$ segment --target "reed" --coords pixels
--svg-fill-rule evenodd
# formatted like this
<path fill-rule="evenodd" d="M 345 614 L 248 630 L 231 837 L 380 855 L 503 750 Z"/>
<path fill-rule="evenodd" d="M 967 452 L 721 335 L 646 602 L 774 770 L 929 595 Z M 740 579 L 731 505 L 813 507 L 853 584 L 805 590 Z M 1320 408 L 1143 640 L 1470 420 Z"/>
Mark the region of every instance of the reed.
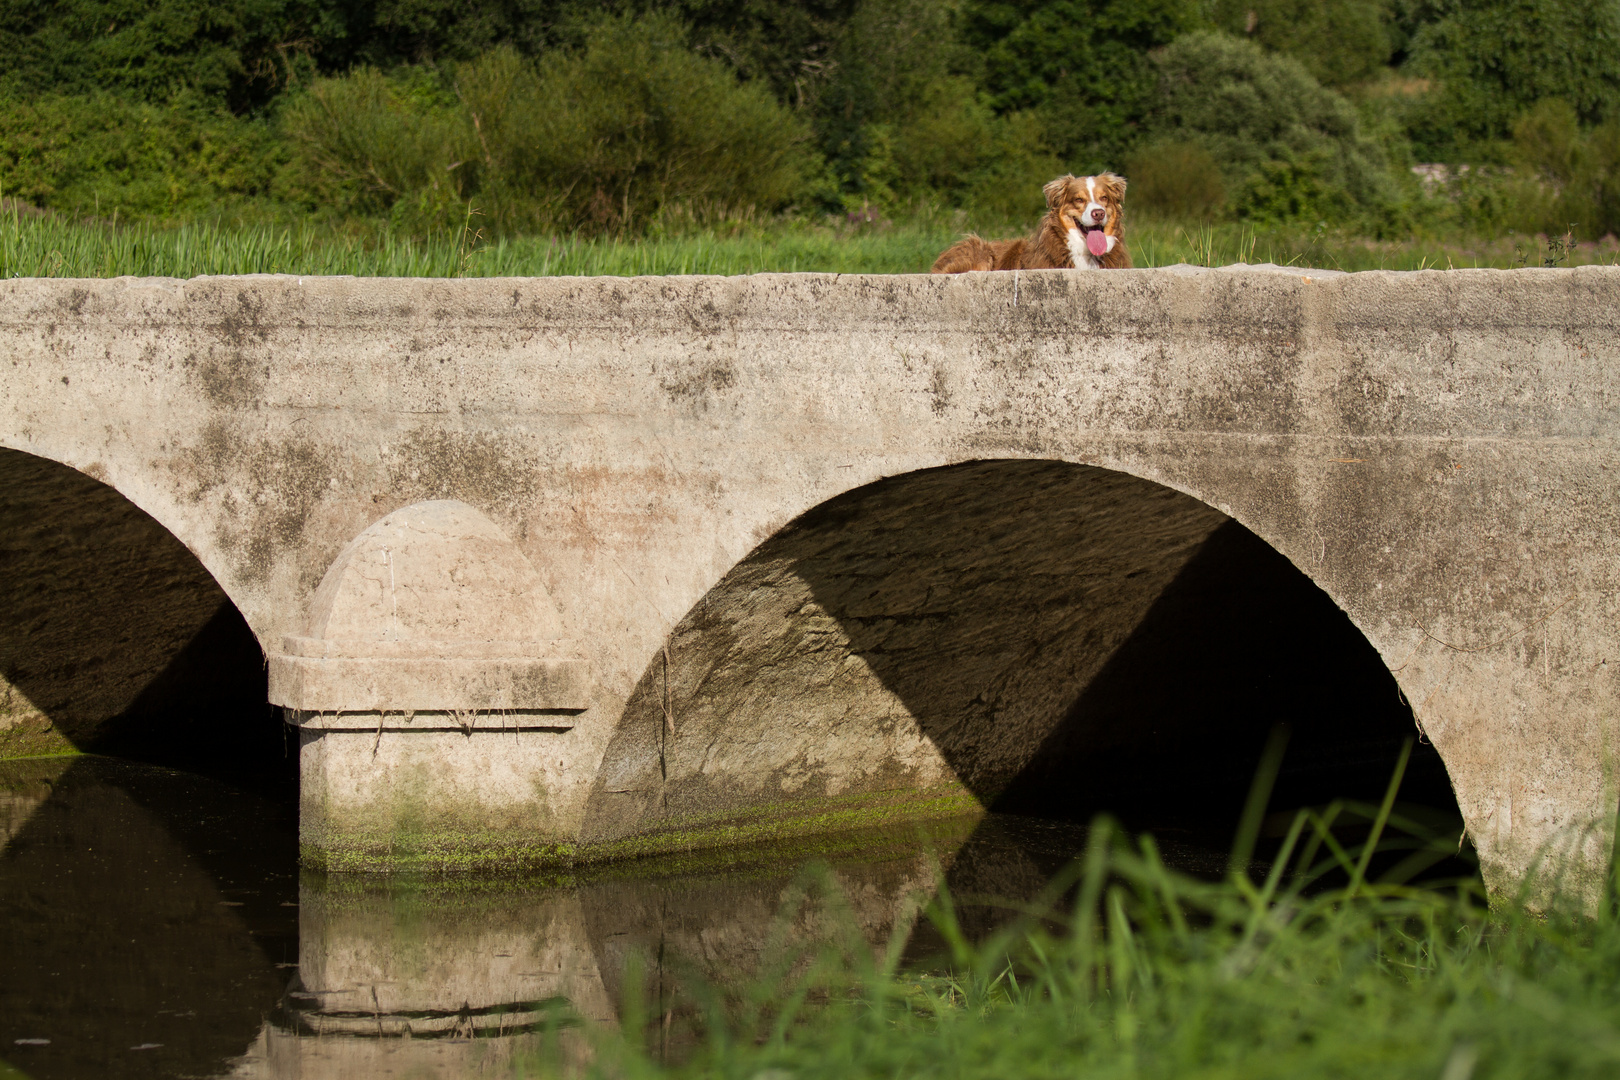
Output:
<path fill-rule="evenodd" d="M 1381 805 L 1339 804 L 1302 811 L 1263 863 L 1241 861 L 1259 814 L 1234 846 L 1234 868 L 1222 881 L 1199 880 L 1165 866 L 1149 836 L 1132 840 L 1104 819 L 1095 823 L 1086 855 L 988 939 L 968 941 L 949 893 L 940 892 L 927 912 L 948 951 L 933 965 L 903 966 L 899 944 L 871 950 L 852 929 L 787 949 L 763 976 L 734 990 L 690 979 L 681 986 L 694 1006 L 695 1050 L 678 1062 L 664 1060 L 669 1028 L 628 1002 L 622 1028 L 594 1034 L 593 1076 L 799 1080 L 926 1077 L 932 1080 L 1120 1078 L 1218 1080 L 1323 1077 L 1452 1080 L 1609 1077 L 1620 1065 L 1620 919 L 1613 908 L 1532 916 L 1517 908 L 1491 912 L 1474 877 L 1415 884 L 1413 872 L 1457 851 L 1457 836 L 1437 834 L 1404 814 L 1394 800 L 1399 774 Z M 829 876 L 812 877 L 782 913 L 783 926 L 835 925 L 842 901 Z M 527 1061 L 531 1076 L 564 1071 L 556 1058 Z"/>

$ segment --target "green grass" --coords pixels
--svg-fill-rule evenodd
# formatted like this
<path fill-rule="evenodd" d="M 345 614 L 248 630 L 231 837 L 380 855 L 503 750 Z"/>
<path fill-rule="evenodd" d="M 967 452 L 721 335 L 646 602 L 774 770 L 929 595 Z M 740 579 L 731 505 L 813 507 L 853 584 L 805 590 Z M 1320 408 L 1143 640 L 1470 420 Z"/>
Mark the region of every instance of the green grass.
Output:
<path fill-rule="evenodd" d="M 639 240 L 527 237 L 471 242 L 456 237 L 414 238 L 390 234 L 349 236 L 309 226 L 224 227 L 200 224 L 168 229 L 145 226 L 88 225 L 14 214 L 0 219 L 0 277 L 108 277 L 121 275 L 187 277 L 210 274 L 279 273 L 283 274 L 429 277 L 494 276 L 740 274 L 768 271 L 820 271 L 840 273 L 896 273 L 926 271 L 939 250 L 955 238 L 948 232 L 923 228 L 846 236 L 832 229 L 785 229 L 762 235 L 726 236 L 713 234 Z"/>
<path fill-rule="evenodd" d="M 585 1029 L 594 1051 L 586 1073 L 613 1078 L 695 1077 L 743 1080 L 852 1080 L 864 1077 L 982 1080 L 1274 1080 L 1286 1078 L 1411 1078 L 1415 1080 L 1548 1080 L 1620 1076 L 1620 916 L 1610 904 L 1595 917 L 1567 911 L 1534 917 L 1515 907 L 1492 914 L 1473 879 L 1413 886 L 1409 874 L 1456 850 L 1457 836 L 1437 836 L 1392 812 L 1394 786 L 1381 807 L 1340 805 L 1300 814 L 1270 865 L 1208 883 L 1168 869 L 1148 837 L 1134 842 L 1102 822 L 1093 828 L 1090 851 L 1014 921 L 982 943 L 965 939 L 948 895 L 936 899 L 929 914 L 949 948 L 939 964 L 919 970 L 901 966 L 899 945 L 869 948 L 830 875 L 807 879 L 782 910 L 780 935 L 757 977 L 736 990 L 691 975 L 649 1009 L 632 970 L 620 1029 Z M 526 1076 L 572 1072 L 555 1055 L 527 1062 Z M 684 1023 L 692 1033 L 678 1061 L 665 1052 Z M 795 931 L 811 924 L 836 928 L 816 938 Z M 1248 864 L 1239 842 L 1233 865 Z"/>
<path fill-rule="evenodd" d="M 311 224 L 222 226 L 203 223 L 171 228 L 76 222 L 48 215 L 23 215 L 16 210 L 0 216 L 0 277 L 190 276 L 262 273 L 420 277 L 593 275 L 742 274 L 762 272 L 925 273 L 938 252 L 961 235 L 963 227 L 935 221 L 871 230 L 802 222 L 753 227 L 734 234 L 713 231 L 653 239 L 519 237 L 486 241 L 468 229 L 429 239 L 382 232 L 345 234 Z M 1313 229 L 1256 231 L 1235 225 L 1191 226 L 1145 221 L 1134 225 L 1129 238 L 1138 266 L 1271 262 L 1345 270 L 1603 264 L 1620 262 L 1620 246 L 1583 244 L 1565 252 L 1541 237 L 1457 238 L 1390 242 Z"/>

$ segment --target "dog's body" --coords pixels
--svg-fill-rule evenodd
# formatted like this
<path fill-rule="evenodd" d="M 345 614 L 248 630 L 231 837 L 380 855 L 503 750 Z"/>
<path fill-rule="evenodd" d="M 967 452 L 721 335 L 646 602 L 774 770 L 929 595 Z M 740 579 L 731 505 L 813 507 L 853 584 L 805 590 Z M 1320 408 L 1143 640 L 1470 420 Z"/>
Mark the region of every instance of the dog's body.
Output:
<path fill-rule="evenodd" d="M 1123 236 L 1123 198 L 1127 181 L 1110 172 L 1087 177 L 1062 176 L 1044 186 L 1048 211 L 1033 236 L 1003 241 L 987 241 L 973 234 L 942 252 L 932 269 L 933 273 L 959 273 L 977 270 L 1049 269 L 1055 268 L 1110 269 L 1130 268 L 1132 264 Z"/>

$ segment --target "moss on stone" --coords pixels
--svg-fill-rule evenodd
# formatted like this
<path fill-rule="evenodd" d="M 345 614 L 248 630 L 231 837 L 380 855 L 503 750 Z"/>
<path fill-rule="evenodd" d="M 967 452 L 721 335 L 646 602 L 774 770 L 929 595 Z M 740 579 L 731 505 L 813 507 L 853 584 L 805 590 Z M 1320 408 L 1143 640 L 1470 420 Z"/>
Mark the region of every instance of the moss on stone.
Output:
<path fill-rule="evenodd" d="M 983 815 L 983 807 L 973 795 L 959 788 L 922 792 L 881 792 L 847 796 L 766 803 L 743 812 L 676 818 L 657 830 L 608 841 L 581 844 L 577 856 L 582 861 L 611 861 L 781 842 L 875 828 L 910 821 L 958 819 Z"/>
<path fill-rule="evenodd" d="M 4 723 L 8 719 L 0 715 L 0 759 L 14 759 L 79 754 L 78 750 L 68 738 L 45 717 L 35 714 L 14 719 L 8 724 Z"/>
<path fill-rule="evenodd" d="M 814 858 L 833 863 L 849 858 L 868 863 L 890 859 L 912 859 L 921 851 L 932 850 L 946 858 L 964 842 L 984 817 L 978 808 L 971 813 L 942 818 L 903 819 L 829 832 L 778 837 L 751 843 L 706 847 L 625 858 L 585 860 L 574 869 L 575 879 L 583 883 L 628 878 L 640 881 L 655 878 L 724 873 L 731 877 L 771 877 Z"/>
<path fill-rule="evenodd" d="M 570 866 L 575 859 L 573 843 L 538 841 L 502 833 L 480 833 L 407 832 L 403 830 L 389 833 L 347 833 L 302 839 L 300 845 L 300 861 L 305 868 L 340 873 L 416 873 L 439 874 L 482 873 L 525 873 Z"/>
<path fill-rule="evenodd" d="M 673 819 L 657 830 L 608 841 L 585 843 L 540 840 L 513 830 L 383 829 L 306 831 L 300 843 L 301 863 L 306 869 L 347 874 L 473 874 L 511 876 L 562 875 L 577 868 L 633 860 L 660 859 L 659 873 L 682 873 L 752 857 L 765 850 L 778 859 L 820 857 L 855 850 L 860 834 L 908 823 L 972 821 L 985 812 L 977 800 L 960 788 L 926 791 L 895 791 L 767 803 L 744 811 Z"/>

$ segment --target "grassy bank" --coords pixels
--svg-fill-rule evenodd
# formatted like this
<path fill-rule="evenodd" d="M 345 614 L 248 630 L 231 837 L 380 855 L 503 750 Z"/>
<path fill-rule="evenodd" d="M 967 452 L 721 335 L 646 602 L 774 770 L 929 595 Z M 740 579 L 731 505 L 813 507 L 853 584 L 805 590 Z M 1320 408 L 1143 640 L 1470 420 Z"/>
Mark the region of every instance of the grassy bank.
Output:
<path fill-rule="evenodd" d="M 346 234 L 309 224 L 228 226 L 203 223 L 172 228 L 73 221 L 49 215 L 25 215 L 15 210 L 0 217 L 0 277 L 192 276 L 263 273 L 419 277 L 713 274 L 728 275 L 764 272 L 925 273 L 938 253 L 973 223 L 933 221 L 868 228 L 786 221 L 733 231 L 707 230 L 660 238 L 517 237 L 485 242 L 474 218 L 458 231 L 424 239 L 384 232 Z M 1194 226 L 1144 220 L 1132 226 L 1130 241 L 1137 265 L 1274 263 L 1348 270 L 1398 270 L 1620 263 L 1620 246 L 1613 241 L 1570 245 L 1543 236 L 1455 237 L 1386 242 L 1325 230 L 1255 230 L 1235 225 Z"/>
<path fill-rule="evenodd" d="M 692 979 L 639 1013 L 627 1009 L 621 1031 L 595 1033 L 594 1076 L 802 1080 L 863 1077 L 1002 1078 L 1402 1078 L 1448 1080 L 1608 1077 L 1620 1070 L 1620 916 L 1489 912 L 1474 878 L 1413 886 L 1413 871 L 1457 850 L 1456 834 L 1440 837 L 1391 811 L 1392 797 L 1380 807 L 1340 805 L 1300 814 L 1269 867 L 1211 884 L 1166 868 L 1150 839 L 1135 842 L 1100 823 L 1085 857 L 1012 923 L 980 943 L 970 943 L 948 897 L 929 913 L 948 952 L 939 964 L 919 970 L 899 964 L 900 948 L 873 951 L 854 930 L 804 940 L 794 928 L 854 926 L 835 887 L 813 882 L 783 911 L 781 942 L 761 978 L 734 992 Z M 684 1016 L 693 1034 L 678 1062 L 667 1052 Z M 532 1076 L 568 1071 L 550 1062 L 535 1062 Z M 1233 865 L 1246 864 L 1240 837 Z"/>

